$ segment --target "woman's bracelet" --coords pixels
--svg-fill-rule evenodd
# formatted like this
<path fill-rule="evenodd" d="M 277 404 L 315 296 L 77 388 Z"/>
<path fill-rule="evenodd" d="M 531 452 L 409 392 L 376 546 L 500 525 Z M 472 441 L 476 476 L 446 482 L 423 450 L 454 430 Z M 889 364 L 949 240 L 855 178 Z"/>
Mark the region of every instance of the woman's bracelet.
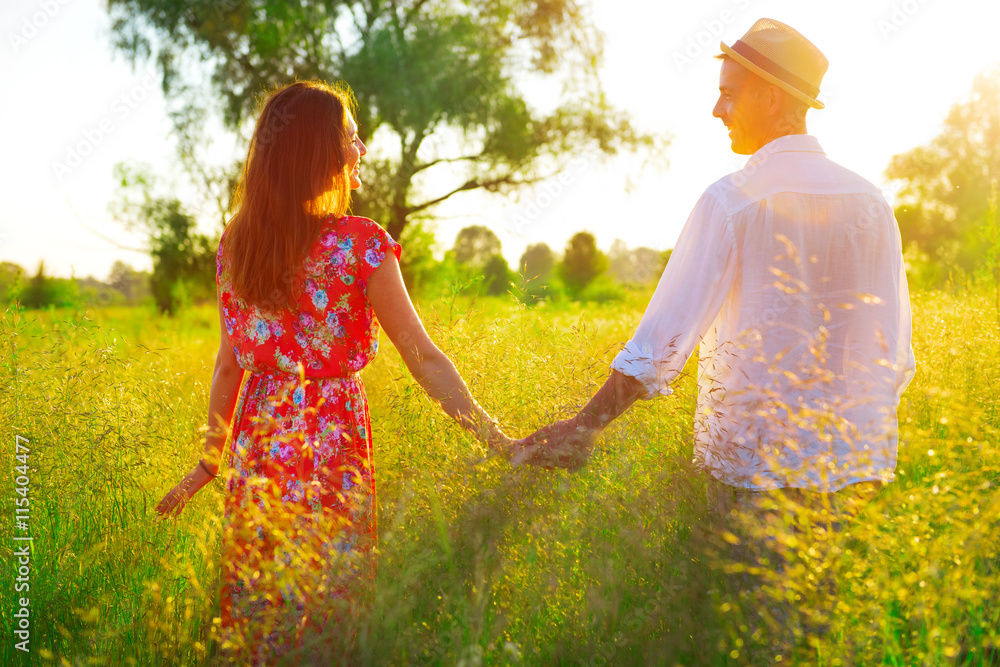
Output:
<path fill-rule="evenodd" d="M 214 478 L 218 478 L 220 473 L 213 474 L 204 463 L 203 459 L 199 459 L 199 466 L 208 474 Z"/>

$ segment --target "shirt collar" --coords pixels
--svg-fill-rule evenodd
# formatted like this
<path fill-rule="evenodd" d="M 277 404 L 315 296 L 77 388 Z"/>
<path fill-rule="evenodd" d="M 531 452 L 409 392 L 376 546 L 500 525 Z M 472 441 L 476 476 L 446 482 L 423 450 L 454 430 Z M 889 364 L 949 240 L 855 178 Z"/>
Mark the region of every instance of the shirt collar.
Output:
<path fill-rule="evenodd" d="M 764 160 L 768 157 L 777 153 L 786 152 L 811 152 L 825 155 L 825 151 L 821 147 L 818 141 L 814 136 L 806 134 L 791 134 L 777 138 L 766 144 L 748 158 L 747 167 Z"/>

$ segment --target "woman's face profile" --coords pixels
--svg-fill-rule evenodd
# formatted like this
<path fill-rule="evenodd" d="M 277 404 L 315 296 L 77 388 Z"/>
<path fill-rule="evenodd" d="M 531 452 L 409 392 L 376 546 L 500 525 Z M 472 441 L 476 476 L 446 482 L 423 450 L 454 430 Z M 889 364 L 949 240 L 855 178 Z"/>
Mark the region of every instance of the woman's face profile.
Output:
<path fill-rule="evenodd" d="M 347 122 L 347 133 L 350 143 L 347 152 L 347 168 L 349 173 L 351 189 L 356 189 L 361 187 L 362 183 L 360 176 L 360 158 L 367 154 L 367 148 L 361 140 L 357 133 L 357 125 L 351 113 L 346 110 Z"/>

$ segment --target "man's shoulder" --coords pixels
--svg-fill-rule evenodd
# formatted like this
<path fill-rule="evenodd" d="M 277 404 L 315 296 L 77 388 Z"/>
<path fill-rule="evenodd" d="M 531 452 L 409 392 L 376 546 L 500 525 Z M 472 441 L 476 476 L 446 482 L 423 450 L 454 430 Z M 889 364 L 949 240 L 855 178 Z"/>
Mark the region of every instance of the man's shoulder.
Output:
<path fill-rule="evenodd" d="M 732 214 L 748 205 L 770 198 L 778 194 L 791 192 L 806 195 L 867 195 L 885 202 L 883 194 L 879 187 L 859 174 L 833 161 L 823 154 L 810 155 L 806 161 L 792 165 L 781 164 L 779 160 L 768 160 L 749 163 L 743 168 L 723 176 L 706 188 L 703 196 L 710 196 L 717 200 L 727 214 Z"/>
<path fill-rule="evenodd" d="M 707 198 L 714 201 L 728 216 L 747 205 L 753 198 L 748 176 L 744 173 L 743 169 L 723 176 L 708 186 L 701 195 L 703 200 Z"/>
<path fill-rule="evenodd" d="M 885 199 L 881 189 L 872 182 L 861 175 L 826 157 L 826 162 L 830 165 L 830 169 L 838 175 L 838 180 L 844 188 L 862 194 L 868 194 L 883 199 Z"/>

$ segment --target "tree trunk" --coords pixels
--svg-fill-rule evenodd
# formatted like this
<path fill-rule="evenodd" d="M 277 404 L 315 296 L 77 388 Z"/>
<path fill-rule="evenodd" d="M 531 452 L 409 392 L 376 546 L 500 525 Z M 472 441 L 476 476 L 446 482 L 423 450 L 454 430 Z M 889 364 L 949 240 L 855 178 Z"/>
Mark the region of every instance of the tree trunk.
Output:
<path fill-rule="evenodd" d="M 398 204 L 393 204 L 391 211 L 391 216 L 386 228 L 392 238 L 398 241 L 403 230 L 407 223 L 407 214 L 405 206 Z"/>

